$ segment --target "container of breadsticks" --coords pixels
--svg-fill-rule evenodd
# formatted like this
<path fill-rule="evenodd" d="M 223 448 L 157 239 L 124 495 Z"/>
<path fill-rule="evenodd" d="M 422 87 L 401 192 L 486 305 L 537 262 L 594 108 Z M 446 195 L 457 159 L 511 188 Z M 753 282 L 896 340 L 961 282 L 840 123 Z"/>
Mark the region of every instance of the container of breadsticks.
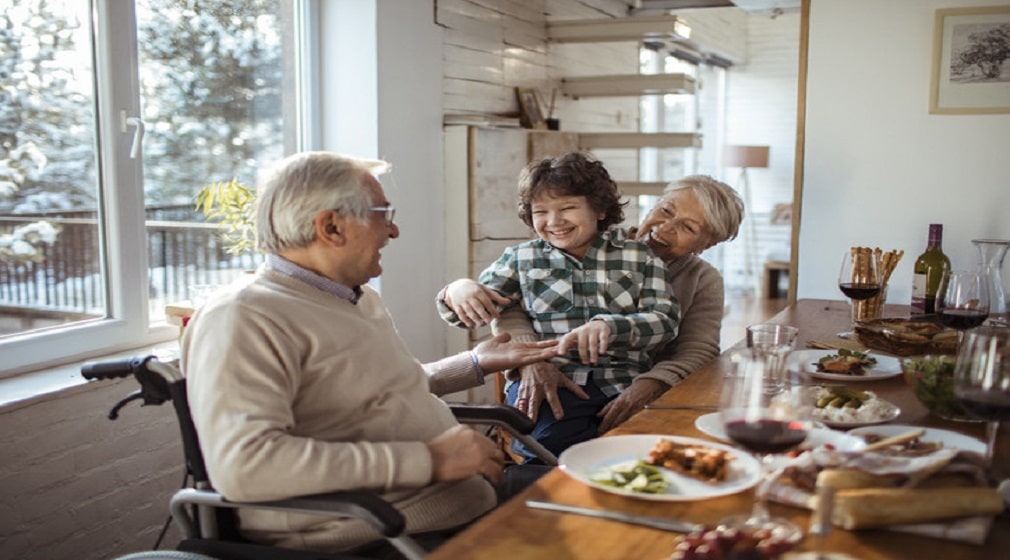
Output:
<path fill-rule="evenodd" d="M 854 323 L 865 322 L 875 320 L 881 317 L 886 298 L 888 282 L 896 266 L 904 254 L 904 250 L 893 250 L 885 252 L 880 248 L 858 247 L 851 247 L 855 262 L 868 262 L 871 258 L 875 261 L 879 269 L 881 288 L 877 295 L 863 300 L 853 300 L 852 305 L 852 319 Z"/>

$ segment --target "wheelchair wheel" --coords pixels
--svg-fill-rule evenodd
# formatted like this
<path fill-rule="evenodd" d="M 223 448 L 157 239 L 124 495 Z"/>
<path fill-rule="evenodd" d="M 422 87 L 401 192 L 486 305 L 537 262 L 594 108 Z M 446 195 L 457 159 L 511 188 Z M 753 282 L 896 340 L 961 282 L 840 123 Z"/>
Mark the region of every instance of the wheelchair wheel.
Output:
<path fill-rule="evenodd" d="M 165 550 L 163 551 L 148 551 L 128 554 L 124 556 L 119 556 L 114 560 L 217 560 L 216 558 L 202 554 L 190 552 Z"/>

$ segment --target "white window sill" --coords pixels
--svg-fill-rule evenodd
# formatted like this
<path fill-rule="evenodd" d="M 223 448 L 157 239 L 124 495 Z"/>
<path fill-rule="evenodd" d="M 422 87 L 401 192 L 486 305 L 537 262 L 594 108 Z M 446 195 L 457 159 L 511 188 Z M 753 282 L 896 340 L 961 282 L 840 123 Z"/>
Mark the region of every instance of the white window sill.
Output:
<path fill-rule="evenodd" d="M 81 374 L 81 366 L 87 363 L 143 355 L 154 355 L 165 361 L 177 358 L 179 351 L 178 340 L 144 346 L 90 359 L 27 373 L 0 380 L 0 409 L 11 410 L 27 406 L 39 401 L 64 396 L 66 392 L 70 392 L 89 383 Z"/>

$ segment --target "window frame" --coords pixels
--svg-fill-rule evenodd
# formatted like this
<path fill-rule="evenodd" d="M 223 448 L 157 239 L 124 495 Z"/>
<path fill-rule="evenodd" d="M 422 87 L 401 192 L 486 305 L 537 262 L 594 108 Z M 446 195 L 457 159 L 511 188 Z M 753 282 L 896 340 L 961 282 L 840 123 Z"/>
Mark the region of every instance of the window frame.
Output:
<path fill-rule="evenodd" d="M 100 249 L 101 269 L 105 282 L 106 316 L 9 336 L 0 341 L 0 355 L 5 356 L 0 368 L 1 379 L 136 348 L 169 342 L 178 336 L 178 328 L 163 321 L 152 323 L 147 294 L 148 272 L 143 174 L 143 157 L 130 158 L 135 129 L 125 119 L 141 115 L 136 9 L 134 3 L 117 0 L 91 0 L 89 35 L 93 53 L 97 180 L 99 184 L 98 205 L 98 225 L 102 244 Z M 286 149 L 299 150 L 318 144 L 320 133 L 310 115 L 319 113 L 318 93 L 305 70 L 318 62 L 318 32 L 310 22 L 319 9 L 317 0 L 284 0 L 283 8 L 293 7 L 297 52 L 295 63 L 298 92 L 295 102 L 295 145 Z"/>

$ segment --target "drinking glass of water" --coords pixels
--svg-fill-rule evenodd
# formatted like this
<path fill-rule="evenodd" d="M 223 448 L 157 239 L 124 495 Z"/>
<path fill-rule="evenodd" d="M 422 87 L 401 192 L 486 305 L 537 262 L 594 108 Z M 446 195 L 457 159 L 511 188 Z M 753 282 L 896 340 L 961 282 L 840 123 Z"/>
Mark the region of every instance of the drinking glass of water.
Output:
<path fill-rule="evenodd" d="M 746 330 L 746 343 L 752 355 L 763 362 L 768 373 L 765 377 L 764 390 L 769 394 L 774 394 L 783 390 L 785 384 L 786 368 L 786 358 L 794 350 L 798 334 L 798 329 L 792 326 L 772 323 L 762 323 L 748 326 Z"/>

